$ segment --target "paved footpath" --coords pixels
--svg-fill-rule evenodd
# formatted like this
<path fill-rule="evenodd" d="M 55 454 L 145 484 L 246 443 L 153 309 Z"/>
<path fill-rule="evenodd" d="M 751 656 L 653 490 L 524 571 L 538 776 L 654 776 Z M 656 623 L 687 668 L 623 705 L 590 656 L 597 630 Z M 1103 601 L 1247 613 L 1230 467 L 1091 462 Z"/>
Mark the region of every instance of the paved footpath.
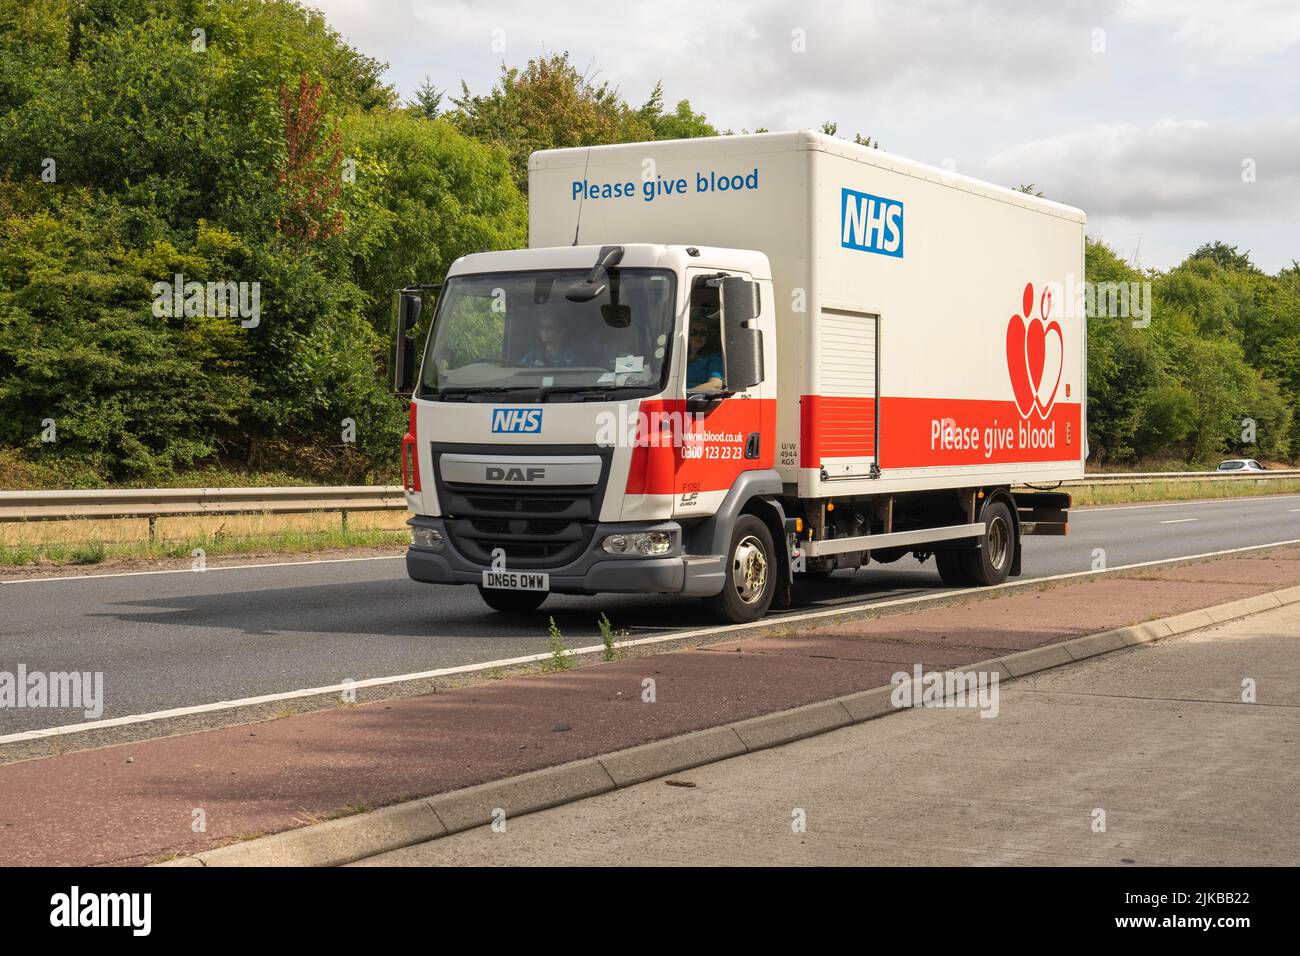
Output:
<path fill-rule="evenodd" d="M 1300 548 L 1260 556 L 1228 559 L 1085 582 L 878 619 L 857 621 L 781 637 L 754 638 L 588 667 L 556 674 L 496 681 L 435 694 L 358 705 L 253 724 L 0 765 L 0 865 L 147 862 L 172 853 L 190 853 L 260 834 L 282 831 L 344 812 L 431 795 L 888 684 L 892 674 L 920 664 L 927 669 L 948 668 L 1300 584 Z M 656 701 L 642 703 L 643 679 L 656 681 Z M 195 810 L 202 810 L 207 830 L 194 833 Z M 899 716 L 882 721 L 897 729 Z"/>
<path fill-rule="evenodd" d="M 371 858 L 364 865 L 1102 865 L 1300 865 L 1300 604 L 1293 604 L 1209 629 L 1081 661 L 1001 687 L 998 715 L 985 720 L 976 709 L 914 710 L 676 774 L 670 786 L 662 778 L 505 822 L 504 833 L 483 827 Z M 1244 678 L 1255 680 L 1256 702 L 1241 702 Z M 792 825 L 802 812 L 804 830 Z"/>

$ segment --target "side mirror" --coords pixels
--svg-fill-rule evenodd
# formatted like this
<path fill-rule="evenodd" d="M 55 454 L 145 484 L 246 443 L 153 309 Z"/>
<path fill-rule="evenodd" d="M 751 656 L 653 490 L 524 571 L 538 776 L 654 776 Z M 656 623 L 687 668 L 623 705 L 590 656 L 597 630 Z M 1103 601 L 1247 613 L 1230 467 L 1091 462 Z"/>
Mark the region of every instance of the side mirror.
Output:
<path fill-rule="evenodd" d="M 760 383 L 763 379 L 762 333 L 753 326 L 757 315 L 756 298 L 757 284 L 741 277 L 726 277 L 720 281 L 720 297 L 724 361 L 726 376 L 725 387 L 731 391 L 742 391 Z"/>
<path fill-rule="evenodd" d="M 608 289 L 609 270 L 614 268 L 623 259 L 624 251 L 623 246 L 602 246 L 595 264 L 585 280 L 570 285 L 565 294 L 566 300 L 577 303 L 583 303 L 591 301 L 605 294 Z"/>
<path fill-rule="evenodd" d="M 416 361 L 416 344 L 412 332 L 418 323 L 422 307 L 422 300 L 419 295 L 401 291 L 399 295 L 394 344 L 392 370 L 394 391 L 399 394 L 410 395 L 413 391 Z"/>

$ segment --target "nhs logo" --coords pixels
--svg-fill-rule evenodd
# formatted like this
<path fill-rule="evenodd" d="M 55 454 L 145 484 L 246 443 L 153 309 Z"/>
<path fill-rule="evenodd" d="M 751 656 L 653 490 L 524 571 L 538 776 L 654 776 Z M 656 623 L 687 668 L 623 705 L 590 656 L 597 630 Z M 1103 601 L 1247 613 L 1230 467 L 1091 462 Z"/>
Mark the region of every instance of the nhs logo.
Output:
<path fill-rule="evenodd" d="M 495 433 L 537 433 L 541 432 L 542 416 L 542 409 L 512 408 L 492 410 L 491 431 Z"/>
<path fill-rule="evenodd" d="M 842 188 L 841 211 L 841 238 L 843 247 L 901 258 L 904 253 L 904 209 L 903 202 Z"/>

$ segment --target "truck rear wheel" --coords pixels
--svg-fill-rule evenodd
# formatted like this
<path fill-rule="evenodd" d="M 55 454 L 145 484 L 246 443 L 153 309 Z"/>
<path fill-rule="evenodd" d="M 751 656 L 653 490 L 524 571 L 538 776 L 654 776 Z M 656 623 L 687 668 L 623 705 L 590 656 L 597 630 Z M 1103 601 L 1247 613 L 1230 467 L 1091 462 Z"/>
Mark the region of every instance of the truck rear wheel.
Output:
<path fill-rule="evenodd" d="M 726 584 L 718 595 L 706 599 L 717 616 L 730 623 L 744 623 L 760 619 L 770 607 L 775 589 L 778 568 L 769 529 L 760 519 L 752 515 L 742 515 L 737 521 L 732 534 L 726 571 Z"/>
<path fill-rule="evenodd" d="M 478 589 L 483 601 L 491 608 L 499 612 L 519 614 L 532 612 L 540 607 L 548 597 L 548 592 L 542 591 L 511 590 L 495 588 L 485 588 L 480 585 Z"/>
<path fill-rule="evenodd" d="M 992 501 L 984 508 L 985 531 L 980 538 L 980 548 L 957 552 L 962 560 L 966 583 L 975 586 L 991 586 L 1004 582 L 1009 574 L 1017 545 L 1014 526 L 1010 510 L 1003 501 Z"/>

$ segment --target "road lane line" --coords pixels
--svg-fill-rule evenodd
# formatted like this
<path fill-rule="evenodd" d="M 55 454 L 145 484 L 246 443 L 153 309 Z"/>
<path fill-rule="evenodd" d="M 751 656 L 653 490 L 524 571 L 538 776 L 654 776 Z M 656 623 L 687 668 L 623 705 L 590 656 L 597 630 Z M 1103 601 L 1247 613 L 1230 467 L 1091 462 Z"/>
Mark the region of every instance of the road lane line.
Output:
<path fill-rule="evenodd" d="M 1072 513 L 1080 515 L 1101 512 L 1121 510 L 1137 510 L 1162 507 L 1190 507 L 1210 505 L 1231 504 L 1261 501 L 1283 501 L 1300 497 L 1293 494 L 1236 497 L 1157 502 L 1138 504 L 1103 506 L 1080 506 L 1072 509 Z"/>
<path fill-rule="evenodd" d="M 987 594 L 1008 589 L 1027 589 L 1028 584 L 1088 578 L 1097 575 L 1113 576 L 1121 572 L 1180 562 L 1219 557 L 1268 548 L 1300 545 L 1300 538 L 1269 543 L 1162 559 L 1114 567 L 1011 581 L 989 587 L 966 588 L 878 602 L 778 616 L 745 624 L 701 628 L 615 642 L 614 648 L 640 647 L 719 634 L 740 635 L 775 624 L 831 619 L 851 611 L 905 606 L 935 599 Z M 486 662 L 462 665 L 387 677 L 369 678 L 326 686 L 205 704 L 21 732 L 0 736 L 0 745 L 178 717 L 209 713 L 241 707 L 360 689 L 535 663 L 551 659 L 551 652 Z M 591 645 L 570 650 L 573 655 L 600 653 L 605 645 Z"/>
<path fill-rule="evenodd" d="M 1199 521 L 1199 518 L 1184 518 L 1182 519 L 1172 519 L 1160 521 L 1159 524 L 1174 524 Z"/>

